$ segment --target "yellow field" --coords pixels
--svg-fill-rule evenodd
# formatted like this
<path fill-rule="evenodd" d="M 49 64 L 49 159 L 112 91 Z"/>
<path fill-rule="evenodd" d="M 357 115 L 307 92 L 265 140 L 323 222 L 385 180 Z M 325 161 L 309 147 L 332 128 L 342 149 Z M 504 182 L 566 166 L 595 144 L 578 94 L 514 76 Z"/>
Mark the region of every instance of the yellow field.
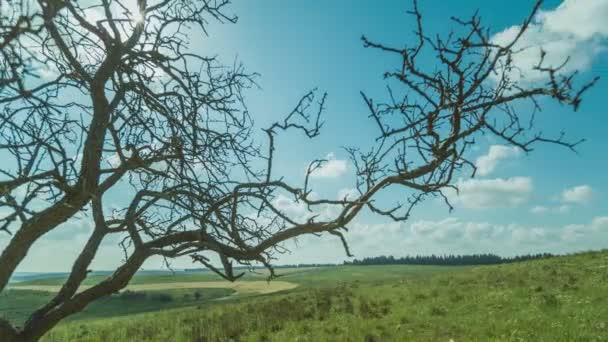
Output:
<path fill-rule="evenodd" d="M 215 288 L 228 288 L 236 290 L 236 294 L 264 294 L 293 289 L 299 285 L 284 281 L 239 281 L 235 282 L 221 281 L 205 281 L 203 282 L 185 282 L 157 283 L 128 285 L 125 290 L 137 291 L 175 289 Z M 59 292 L 61 285 L 24 285 L 12 287 L 15 289 L 54 292 Z M 82 286 L 79 290 L 84 290 L 88 286 Z"/>

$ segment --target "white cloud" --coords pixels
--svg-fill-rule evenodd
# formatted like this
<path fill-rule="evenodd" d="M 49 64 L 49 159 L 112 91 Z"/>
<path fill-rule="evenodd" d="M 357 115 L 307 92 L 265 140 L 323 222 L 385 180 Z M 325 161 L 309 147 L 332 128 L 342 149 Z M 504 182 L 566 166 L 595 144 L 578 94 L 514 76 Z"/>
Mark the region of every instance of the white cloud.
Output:
<path fill-rule="evenodd" d="M 533 206 L 535 207 L 531 208 L 530 212 L 536 214 L 543 214 L 547 212 L 550 209 L 544 206 Z"/>
<path fill-rule="evenodd" d="M 475 222 L 468 222 L 465 227 L 465 236 L 471 240 L 476 240 L 489 239 L 498 234 L 502 233 L 502 228 L 498 229 L 490 224 L 486 222 L 477 223 Z"/>
<path fill-rule="evenodd" d="M 584 250 L 605 248 L 605 242 L 608 238 L 608 216 L 593 218 L 591 222 L 558 226 L 537 226 L 521 224 L 497 224 L 489 222 L 468 221 L 453 217 L 437 220 L 420 220 L 409 223 L 361 224 L 354 224 L 349 232 L 345 235 L 351 246 L 351 250 L 358 258 L 366 256 L 389 255 L 401 256 L 408 254 L 446 254 L 494 253 L 506 255 L 547 252 L 554 253 L 567 253 Z M 321 241 L 310 239 L 310 246 L 306 244 L 300 247 L 312 254 Z M 344 256 L 339 254 L 339 241 L 333 241 L 334 247 L 332 252 L 338 251 L 337 260 L 343 260 Z M 320 249 L 316 249 L 317 255 Z"/>
<path fill-rule="evenodd" d="M 360 195 L 358 191 L 356 189 L 352 188 L 343 188 L 338 191 L 338 198 L 336 199 L 341 200 L 345 199 L 348 200 L 352 200 L 350 201 L 357 199 Z"/>
<path fill-rule="evenodd" d="M 576 70 L 586 70 L 591 66 L 594 58 L 608 47 L 606 39 L 608 35 L 608 1 L 604 0 L 564 0 L 558 7 L 552 10 L 539 12 L 532 23 L 514 48 L 517 50 L 524 49 L 514 57 L 514 64 L 520 71 L 515 71 L 509 75 L 514 81 L 523 78 L 529 81 L 541 80 L 547 76 L 533 69 L 538 63 L 541 47 L 546 53 L 544 66 L 559 66 L 569 57 L 569 64 L 561 71 L 568 72 Z M 512 26 L 494 35 L 491 40 L 496 44 L 504 45 L 513 40 L 519 31 L 520 26 Z"/>
<path fill-rule="evenodd" d="M 499 224 L 481 221 L 469 221 L 453 217 L 436 220 L 421 220 L 402 223 L 394 222 L 373 224 L 353 223 L 345 236 L 353 252 L 357 258 L 369 256 L 388 255 L 400 256 L 409 255 L 493 253 L 507 256 L 541 252 L 560 253 L 568 253 L 592 249 L 606 248 L 608 237 L 608 216 L 598 216 L 587 222 L 556 226 L 534 226 L 522 224 Z M 67 271 L 85 242 L 90 229 L 74 226 L 68 229 L 75 233 L 69 239 L 67 235 L 60 239 L 44 237 L 31 252 L 20 266 L 18 271 Z M 288 263 L 340 262 L 346 259 L 341 243 L 335 236 L 326 233 L 320 237 L 309 235 L 303 236 L 286 244 L 292 253 L 278 255 L 277 264 Z M 93 264 L 92 269 L 112 269 L 120 264 L 123 255 L 120 248 L 113 243 L 103 245 Z M 173 261 L 174 268 L 191 267 L 191 261 L 186 258 Z M 145 267 L 155 269 L 162 267 L 162 260 L 154 259 L 146 262 Z M 0 239 L 0 252 L 8 241 Z"/>
<path fill-rule="evenodd" d="M 291 217 L 298 217 L 307 216 L 307 210 L 305 205 L 301 202 L 297 202 L 293 199 L 281 194 L 273 201 L 273 205 L 282 212 L 287 215 Z"/>
<path fill-rule="evenodd" d="M 597 217 L 593 219 L 591 226 L 594 231 L 607 231 L 608 233 L 608 216 L 604 216 L 600 217 Z"/>
<path fill-rule="evenodd" d="M 424 220 L 415 222 L 410 225 L 410 229 L 414 234 L 422 236 L 428 236 L 442 227 L 454 225 L 452 224 L 456 222 L 457 219 L 450 218 L 440 221 L 426 221 Z"/>
<path fill-rule="evenodd" d="M 540 205 L 539 206 L 535 206 L 529 210 L 531 213 L 539 215 L 545 214 L 551 212 L 551 213 L 564 214 L 569 213 L 571 209 L 571 205 L 563 204 L 561 205 L 549 207 Z"/>
<path fill-rule="evenodd" d="M 596 242 L 604 244 L 603 248 L 605 248 L 605 241 L 607 241 L 608 236 L 604 236 L 608 233 L 608 216 L 602 216 L 596 217 L 588 225 L 582 224 L 571 224 L 564 227 L 561 232 L 561 237 L 563 241 L 570 242 L 578 242 L 588 240 L 594 237 L 598 239 Z"/>
<path fill-rule="evenodd" d="M 579 204 L 584 204 L 590 201 L 593 196 L 593 189 L 588 185 L 579 185 L 564 190 L 560 195 L 553 198 L 554 201 L 560 201 L 557 205 L 548 207 L 540 205 L 534 207 L 530 209 L 530 212 L 534 214 L 543 214 L 548 212 L 560 214 L 565 214 L 570 212 L 572 208 L 572 205 Z"/>
<path fill-rule="evenodd" d="M 543 11 L 539 13 L 539 19 L 549 31 L 571 35 L 581 40 L 590 39 L 597 35 L 608 36 L 608 23 L 605 21 L 608 16 L 608 1 L 604 0 L 566 0 L 553 11 Z"/>
<path fill-rule="evenodd" d="M 120 157 L 118 154 L 119 153 L 114 153 L 106 158 L 106 162 L 108 163 L 110 167 L 115 168 L 119 166 L 120 166 L 121 162 Z M 126 151 L 129 153 L 130 155 L 130 151 Z"/>
<path fill-rule="evenodd" d="M 273 201 L 273 205 L 279 210 L 286 215 L 297 222 L 304 222 L 314 217 L 316 221 L 328 221 L 334 219 L 338 216 L 342 209 L 342 205 L 327 204 L 312 206 L 308 207 L 303 201 L 298 201 L 292 196 L 287 196 L 283 194 L 279 194 Z M 351 200 L 355 199 L 358 194 L 355 189 L 344 188 L 338 191 L 337 200 L 342 200 L 345 198 Z M 309 196 L 310 199 L 319 199 L 318 194 L 313 192 Z"/>
<path fill-rule="evenodd" d="M 528 233 L 525 228 L 517 226 L 494 225 L 487 222 L 469 222 L 456 218 L 448 218 L 438 221 L 422 220 L 414 222 L 409 226 L 411 231 L 416 237 L 430 239 L 437 242 L 446 242 L 451 240 L 453 243 L 457 244 L 463 241 L 475 241 L 486 240 L 496 238 L 503 240 L 507 237 L 512 237 L 517 240 L 522 240 L 518 236 Z"/>
<path fill-rule="evenodd" d="M 531 178 L 527 177 L 513 177 L 504 179 L 502 178 L 477 180 L 479 179 L 459 180 L 456 185 L 459 190 L 458 194 L 454 191 L 447 191 L 447 196 L 452 203 L 467 208 L 479 209 L 490 208 L 495 208 L 514 207 L 526 202 L 529 198 L 533 189 L 533 183 Z"/>
<path fill-rule="evenodd" d="M 335 155 L 333 153 L 329 153 L 325 158 L 327 161 L 325 162 L 318 168 L 313 171 L 310 176 L 313 178 L 335 178 L 339 177 L 343 175 L 347 172 L 348 168 L 348 162 L 345 160 L 336 159 Z"/>
<path fill-rule="evenodd" d="M 535 227 L 530 228 L 518 226 L 514 226 L 510 228 L 511 237 L 515 242 L 523 244 L 537 244 L 544 241 L 548 238 L 548 233 L 545 228 Z"/>
<path fill-rule="evenodd" d="M 564 203 L 580 204 L 587 203 L 591 198 L 593 194 L 592 188 L 588 185 L 581 185 L 570 188 L 566 189 L 562 192 L 561 201 Z"/>
<path fill-rule="evenodd" d="M 456 218 L 448 218 L 440 221 L 432 221 L 422 220 L 414 222 L 410 225 L 410 230 L 414 235 L 422 237 L 429 237 L 436 241 L 445 241 L 454 239 L 465 238 L 471 240 L 478 240 L 491 238 L 494 235 L 501 230 L 493 227 L 488 223 L 482 222 L 464 222 Z"/>
<path fill-rule="evenodd" d="M 446 241 L 450 240 L 454 241 L 463 240 L 467 240 L 476 241 L 488 239 L 499 235 L 504 231 L 504 227 L 492 225 L 486 222 L 469 222 L 463 221 L 457 218 L 449 218 L 438 221 L 422 220 L 414 222 L 410 225 L 411 232 L 416 236 L 422 238 L 429 238 L 435 241 Z"/>
<path fill-rule="evenodd" d="M 565 226 L 562 231 L 561 236 L 562 240 L 566 241 L 567 242 L 573 242 L 584 237 L 588 229 L 585 225 L 579 224 L 572 224 Z"/>
<path fill-rule="evenodd" d="M 493 172 L 500 161 L 503 160 L 519 156 L 521 152 L 518 148 L 513 146 L 495 145 L 491 145 L 489 148 L 488 153 L 478 158 L 475 163 L 477 170 L 476 174 L 482 176 L 487 176 Z"/>

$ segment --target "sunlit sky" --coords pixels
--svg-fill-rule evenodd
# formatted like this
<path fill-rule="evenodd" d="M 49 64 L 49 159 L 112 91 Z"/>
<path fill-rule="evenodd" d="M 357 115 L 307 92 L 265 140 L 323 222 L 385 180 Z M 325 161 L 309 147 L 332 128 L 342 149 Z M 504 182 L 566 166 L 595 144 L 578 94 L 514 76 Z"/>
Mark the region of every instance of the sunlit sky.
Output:
<path fill-rule="evenodd" d="M 608 84 L 608 0 L 552 0 L 544 3 L 540 14 L 523 41 L 531 47 L 542 43 L 551 58 L 558 61 L 571 55 L 571 63 L 581 71 L 581 80 L 597 75 L 603 78 L 586 96 L 578 113 L 546 101 L 537 121 L 544 133 L 557 135 L 562 130 L 575 140 L 585 138 L 577 153 L 555 146 L 538 146 L 530 155 L 519 151 L 490 136 L 480 138 L 473 157 L 480 169 L 473 181 L 465 174 L 459 175 L 460 196 L 451 198 L 455 208 L 451 213 L 440 201 L 429 200 L 415 209 L 408 222 L 396 223 L 369 214 L 358 218 L 346 237 L 356 258 L 385 254 L 400 256 L 411 254 L 496 253 L 503 255 L 542 252 L 560 253 L 608 247 L 608 149 L 606 101 Z M 317 192 L 329 196 L 347 191 L 354 186 L 354 170 L 342 146 L 366 146 L 378 133 L 360 96 L 360 90 L 379 100 L 386 96 L 383 72 L 396 66 L 398 61 L 377 51 L 363 48 L 360 38 L 363 33 L 372 40 L 400 46 L 413 40 L 414 24 L 406 12 L 412 5 L 407 1 L 375 1 L 235 0 L 227 9 L 240 17 L 237 24 L 210 23 L 209 36 L 192 36 L 193 50 L 199 54 L 218 55 L 224 63 L 242 62 L 248 70 L 259 73 L 259 89 L 248 90 L 246 99 L 249 109 L 260 128 L 288 113 L 304 93 L 316 87 L 329 93 L 321 136 L 311 141 L 294 134 L 280 138 L 275 172 L 295 181 L 301 178 L 309 162 L 315 158 L 328 157 L 330 161 L 313 180 Z M 424 0 L 419 5 L 428 32 L 446 34 L 451 26 L 450 16 L 467 17 L 477 10 L 494 35 L 507 34 L 528 15 L 532 0 L 494 1 L 466 0 L 460 1 Z M 85 223 L 72 223 L 38 243 L 17 271 L 62 271 L 68 269 L 89 231 Z M 311 237 L 286 244 L 292 252 L 280 257 L 275 263 L 341 262 L 347 258 L 336 237 Z M 106 243 L 93 264 L 93 269 L 110 269 L 119 264 L 123 256 L 121 250 L 112 243 Z M 174 261 L 174 267 L 194 267 L 188 259 Z M 161 268 L 163 263 L 156 259 L 145 263 L 145 268 Z M 522 59 L 521 68 L 531 67 L 528 60 Z"/>

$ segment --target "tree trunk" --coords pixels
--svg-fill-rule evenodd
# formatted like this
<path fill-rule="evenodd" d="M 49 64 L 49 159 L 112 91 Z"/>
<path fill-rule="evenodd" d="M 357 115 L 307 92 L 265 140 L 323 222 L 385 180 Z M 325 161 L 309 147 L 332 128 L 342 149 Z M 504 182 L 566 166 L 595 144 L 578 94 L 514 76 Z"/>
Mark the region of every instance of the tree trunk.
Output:
<path fill-rule="evenodd" d="M 22 341 L 22 339 L 19 339 L 19 336 L 17 331 L 9 322 L 5 320 L 0 318 L 0 341 L 7 342 L 15 342 Z"/>

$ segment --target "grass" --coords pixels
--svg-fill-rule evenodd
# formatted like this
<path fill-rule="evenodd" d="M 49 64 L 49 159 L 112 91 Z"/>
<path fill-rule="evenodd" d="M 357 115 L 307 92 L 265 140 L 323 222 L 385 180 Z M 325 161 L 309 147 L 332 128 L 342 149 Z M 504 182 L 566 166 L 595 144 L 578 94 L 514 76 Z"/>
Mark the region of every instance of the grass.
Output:
<path fill-rule="evenodd" d="M 608 341 L 608 253 L 602 252 L 516 264 L 458 269 L 418 269 L 405 266 L 379 266 L 328 268 L 302 274 L 287 275 L 282 280 L 297 282 L 304 285 L 289 293 L 269 295 L 220 304 L 205 304 L 191 308 L 80 323 L 67 323 L 57 328 L 46 337 L 46 341 L 140 341 L 387 341 L 454 340 L 483 341 Z"/>
<path fill-rule="evenodd" d="M 183 277 L 179 276 L 174 278 L 175 282 L 152 282 L 158 280 L 156 276 L 152 276 L 147 280 L 151 282 L 143 282 L 141 278 L 136 284 L 131 283 L 120 293 L 103 298 L 93 303 L 82 312 L 68 318 L 72 320 L 98 318 L 127 315 L 137 313 L 162 310 L 171 308 L 198 305 L 205 301 L 217 299 L 238 299 L 259 294 L 265 294 L 293 289 L 298 284 L 282 281 L 276 281 L 270 282 L 258 280 L 253 280 L 236 282 L 218 281 L 183 281 Z M 0 317 L 6 318 L 19 325 L 23 323 L 32 311 L 46 304 L 61 287 L 58 283 L 36 282 L 21 283 L 0 294 Z"/>
<path fill-rule="evenodd" d="M 172 289 L 137 291 L 128 291 L 103 298 L 93 303 L 83 311 L 67 319 L 74 320 L 109 317 L 132 314 L 165 309 L 197 305 L 211 300 L 226 297 L 236 292 L 232 289 L 222 288 L 207 288 L 201 289 L 190 288 L 186 289 Z M 26 290 L 9 290 L 0 294 L 0 316 L 7 318 L 18 325 L 22 324 L 33 310 L 42 306 L 51 299 L 53 294 L 49 292 Z"/>
<path fill-rule="evenodd" d="M 285 292 L 224 301 L 203 301 L 196 306 L 133 315 L 100 319 L 74 320 L 62 324 L 45 336 L 44 341 L 285 341 L 450 341 L 588 341 L 608 341 L 608 252 L 604 251 L 507 265 L 459 268 L 395 266 L 354 266 L 318 269 L 285 275 L 281 280 L 300 284 L 298 288 Z"/>
<path fill-rule="evenodd" d="M 248 273 L 242 281 L 231 283 L 223 280 L 218 276 L 209 272 L 167 274 L 137 275 L 128 285 L 127 290 L 142 292 L 175 290 L 208 292 L 217 289 L 227 290 L 231 297 L 221 299 L 238 300 L 250 296 L 290 290 L 298 286 L 297 291 L 305 291 L 311 288 L 331 287 L 340 282 L 384 283 L 407 277 L 408 279 L 426 276 L 430 274 L 456 271 L 460 268 L 425 266 L 409 266 L 392 265 L 371 267 L 349 266 L 310 268 L 283 268 L 276 270 L 282 277 L 269 283 L 265 280 L 269 273 L 260 270 L 255 273 Z M 11 289 L 0 295 L 0 316 L 7 318 L 19 325 L 25 320 L 32 311 L 46 303 L 52 296 L 51 292 L 59 291 L 65 277 L 55 277 L 31 280 L 11 285 Z M 100 300 L 90 306 L 82 313 L 70 317 L 71 320 L 98 318 L 161 310 L 170 308 L 196 305 L 200 302 L 183 302 L 163 303 L 156 301 L 134 303 L 132 307 L 112 297 Z M 94 275 L 84 280 L 84 288 L 104 279 L 104 276 Z M 224 296 L 209 296 L 209 299 L 217 299 Z"/>
<path fill-rule="evenodd" d="M 281 281 L 266 282 L 267 272 L 261 271 L 247 274 L 242 281 L 232 283 L 225 281 L 220 277 L 209 272 L 166 274 L 148 274 L 135 276 L 126 289 L 146 296 L 133 298 L 127 301 L 119 295 L 113 295 L 94 302 L 81 313 L 71 316 L 67 320 L 75 320 L 119 316 L 181 307 L 198 305 L 206 301 L 217 299 L 237 299 L 258 294 L 264 294 L 292 289 L 298 285 L 294 283 Z M 21 325 L 33 311 L 47 303 L 52 297 L 54 292 L 58 292 L 66 277 L 62 275 L 55 277 L 30 280 L 10 285 L 9 290 L 0 293 L 0 317 L 8 319 L 17 325 Z M 107 276 L 95 275 L 86 279 L 83 283 L 85 288 L 102 280 Z M 312 270 L 312 267 L 303 269 L 281 269 L 282 273 L 288 275 Z M 173 300 L 167 301 L 157 300 L 160 295 L 170 295 Z M 194 298 L 197 292 L 199 298 Z"/>
<path fill-rule="evenodd" d="M 231 289 L 242 295 L 246 295 L 262 293 L 270 293 L 287 290 L 297 287 L 297 284 L 283 281 L 275 281 L 271 282 L 270 281 L 243 281 L 239 282 L 217 281 L 185 282 L 179 282 L 147 283 L 129 284 L 124 290 L 139 291 L 149 291 L 173 289 L 192 289 L 215 288 L 224 288 Z M 23 285 L 13 288 L 16 290 L 56 292 L 60 291 L 61 285 Z M 80 290 L 86 289 L 89 286 L 83 286 Z"/>
<path fill-rule="evenodd" d="M 130 285 L 147 284 L 153 283 L 156 284 L 163 283 L 186 282 L 195 282 L 220 281 L 224 279 L 214 273 L 206 271 L 194 272 L 187 273 L 181 272 L 173 274 L 137 274 L 129 283 Z M 12 284 L 13 287 L 32 286 L 38 285 L 43 286 L 59 286 L 63 284 L 66 278 L 65 274 L 54 277 L 35 279 Z M 268 271 L 260 269 L 255 272 L 249 272 L 243 278 L 243 280 L 265 280 L 268 275 Z M 280 273 L 287 275 L 312 271 L 316 268 L 280 268 Z M 87 277 L 82 284 L 88 286 L 93 285 L 106 278 L 108 275 L 93 275 Z"/>

